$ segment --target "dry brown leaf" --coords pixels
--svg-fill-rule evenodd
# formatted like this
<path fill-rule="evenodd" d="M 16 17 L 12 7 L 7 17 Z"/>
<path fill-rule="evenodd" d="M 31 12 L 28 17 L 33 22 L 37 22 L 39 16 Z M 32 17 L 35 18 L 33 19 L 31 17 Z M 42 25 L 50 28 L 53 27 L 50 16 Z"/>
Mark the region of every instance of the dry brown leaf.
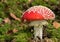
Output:
<path fill-rule="evenodd" d="M 20 21 L 20 18 L 18 18 L 12 13 L 10 13 L 10 16 L 14 19 Z"/>
<path fill-rule="evenodd" d="M 13 30 L 13 33 L 19 32 L 18 31 L 15 27 Z"/>
<path fill-rule="evenodd" d="M 9 23 L 10 25 L 11 22 L 9 18 L 6 18 L 2 21 L 5 23 Z"/>
<path fill-rule="evenodd" d="M 54 21 L 53 24 L 53 25 L 57 30 L 60 26 L 60 22 L 59 24 L 57 21 Z"/>

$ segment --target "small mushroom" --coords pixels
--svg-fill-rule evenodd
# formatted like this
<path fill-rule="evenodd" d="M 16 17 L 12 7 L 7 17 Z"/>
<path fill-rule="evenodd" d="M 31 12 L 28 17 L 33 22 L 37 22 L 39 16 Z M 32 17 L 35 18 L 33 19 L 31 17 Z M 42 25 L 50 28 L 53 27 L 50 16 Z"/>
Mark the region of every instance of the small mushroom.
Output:
<path fill-rule="evenodd" d="M 36 40 L 38 36 L 41 40 L 42 41 L 43 30 L 43 28 L 44 30 L 43 25 L 47 25 L 48 24 L 47 20 L 54 20 L 55 16 L 56 15 L 52 12 L 53 11 L 48 8 L 44 6 L 34 6 L 30 8 L 23 13 L 22 20 L 28 22 L 26 21 L 30 22 L 29 25 L 30 26 L 34 26 L 34 37 Z"/>

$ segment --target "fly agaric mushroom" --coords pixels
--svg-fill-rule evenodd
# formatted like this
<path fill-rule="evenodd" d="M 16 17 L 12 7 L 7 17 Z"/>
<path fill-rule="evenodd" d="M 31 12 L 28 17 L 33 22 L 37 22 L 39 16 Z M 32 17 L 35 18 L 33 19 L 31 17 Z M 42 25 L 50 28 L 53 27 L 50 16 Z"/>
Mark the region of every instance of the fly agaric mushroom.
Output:
<path fill-rule="evenodd" d="M 42 40 L 43 29 L 43 25 L 47 25 L 49 23 L 45 20 L 54 20 L 55 16 L 56 15 L 52 12 L 53 11 L 48 8 L 44 6 L 34 6 L 30 8 L 23 13 L 22 20 L 24 21 L 28 21 L 29 23 L 30 21 L 29 26 L 34 26 L 34 36 L 36 40 L 37 36 Z"/>

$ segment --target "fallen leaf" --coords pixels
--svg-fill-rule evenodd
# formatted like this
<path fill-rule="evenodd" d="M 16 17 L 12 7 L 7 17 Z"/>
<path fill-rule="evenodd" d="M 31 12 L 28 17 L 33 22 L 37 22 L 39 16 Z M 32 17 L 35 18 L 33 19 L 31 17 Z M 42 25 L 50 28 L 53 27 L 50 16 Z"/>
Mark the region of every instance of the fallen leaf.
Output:
<path fill-rule="evenodd" d="M 12 13 L 10 13 L 10 16 L 14 19 L 20 21 L 20 18 L 18 18 Z"/>
<path fill-rule="evenodd" d="M 59 24 L 57 21 L 54 21 L 53 24 L 53 25 L 57 30 L 60 26 L 60 22 Z"/>
<path fill-rule="evenodd" d="M 5 23 L 9 23 L 10 25 L 11 22 L 9 18 L 6 18 L 2 21 Z"/>
<path fill-rule="evenodd" d="M 18 31 L 15 27 L 13 30 L 13 33 L 19 32 Z"/>

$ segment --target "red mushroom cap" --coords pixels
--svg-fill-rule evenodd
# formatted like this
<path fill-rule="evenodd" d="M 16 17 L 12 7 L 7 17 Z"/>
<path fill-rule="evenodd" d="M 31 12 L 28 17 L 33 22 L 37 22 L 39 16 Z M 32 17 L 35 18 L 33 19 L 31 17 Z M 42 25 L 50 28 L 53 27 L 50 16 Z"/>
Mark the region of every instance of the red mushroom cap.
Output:
<path fill-rule="evenodd" d="M 53 11 L 48 8 L 44 6 L 34 6 L 30 8 L 23 13 L 22 20 L 32 21 L 37 20 L 51 20 L 49 19 L 53 20 L 55 18 L 55 14 L 52 12 Z"/>

